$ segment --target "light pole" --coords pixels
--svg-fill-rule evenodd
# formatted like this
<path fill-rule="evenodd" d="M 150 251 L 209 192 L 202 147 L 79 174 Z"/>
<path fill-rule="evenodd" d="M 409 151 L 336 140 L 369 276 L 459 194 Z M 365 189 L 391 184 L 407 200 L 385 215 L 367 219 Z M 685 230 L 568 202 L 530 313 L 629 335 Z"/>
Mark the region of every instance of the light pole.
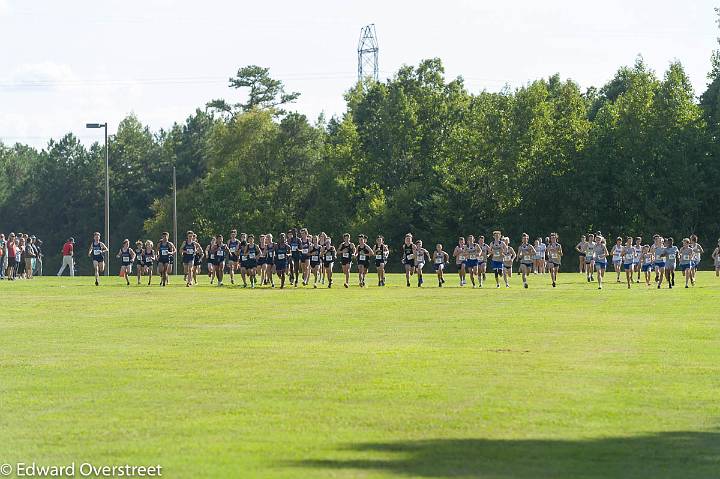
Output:
<path fill-rule="evenodd" d="M 106 276 L 109 275 L 110 245 L 109 220 L 109 157 L 108 142 L 107 123 L 87 123 L 86 128 L 96 129 L 99 128 L 104 128 L 105 154 L 106 171 L 105 180 L 105 230 L 104 234 L 107 248 L 108 248 L 107 261 L 105 270 Z"/>

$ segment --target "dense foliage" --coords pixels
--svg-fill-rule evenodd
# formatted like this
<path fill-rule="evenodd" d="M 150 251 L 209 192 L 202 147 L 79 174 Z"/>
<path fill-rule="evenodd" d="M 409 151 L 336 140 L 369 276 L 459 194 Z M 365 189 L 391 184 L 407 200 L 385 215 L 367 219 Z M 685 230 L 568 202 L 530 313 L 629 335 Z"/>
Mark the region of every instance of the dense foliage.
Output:
<path fill-rule="evenodd" d="M 211 234 L 235 228 L 249 232 L 279 232 L 300 224 L 315 232 L 323 230 L 337 238 L 341 232 L 382 234 L 395 246 L 408 231 L 432 244 L 438 241 L 452 243 L 458 234 L 486 234 L 499 227 L 515 241 L 524 230 L 533 236 L 556 231 L 573 246 L 579 233 L 598 229 L 611 235 L 664 233 L 678 238 L 694 232 L 711 244 L 720 232 L 716 210 L 720 180 L 720 68 L 715 54 L 707 90 L 697 100 L 681 64 L 672 63 L 661 79 L 639 59 L 632 67 L 621 68 L 607 85 L 583 92 L 577 84 L 554 75 L 511 91 L 469 93 L 461 78 L 446 80 L 440 59 L 426 60 L 416 67 L 405 66 L 386 82 L 358 84 L 346 94 L 347 110 L 341 117 L 311 122 L 303 115 L 284 110 L 298 95 L 285 93 L 281 83 L 269 78 L 267 70 L 248 66 L 230 81 L 233 88 L 250 87 L 252 102 L 232 104 L 216 99 L 170 130 L 153 133 L 133 115 L 122 121 L 110 139 L 112 246 L 124 238 L 155 238 L 172 226 L 171 169 L 177 166 L 179 230 L 195 229 L 204 243 Z M 75 235 L 83 248 L 94 230 L 103 231 L 104 163 L 102 144 L 85 148 L 71 133 L 40 151 L 23 145 L 0 146 L 0 213 L 2 231 L 30 231 L 45 239 L 47 252 L 53 254 L 67 236 Z"/>

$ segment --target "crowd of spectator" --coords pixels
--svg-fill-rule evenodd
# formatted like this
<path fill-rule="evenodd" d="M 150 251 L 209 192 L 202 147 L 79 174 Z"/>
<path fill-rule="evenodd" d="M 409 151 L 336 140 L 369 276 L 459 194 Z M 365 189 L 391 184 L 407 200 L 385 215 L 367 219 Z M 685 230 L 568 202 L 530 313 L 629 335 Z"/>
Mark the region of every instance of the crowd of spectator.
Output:
<path fill-rule="evenodd" d="M 11 232 L 6 238 L 4 234 L 0 233 L 0 279 L 16 280 L 17 279 L 31 279 L 35 276 L 40 276 L 43 274 L 42 267 L 43 256 L 42 247 L 42 241 L 35 236 L 21 233 L 16 234 Z"/>

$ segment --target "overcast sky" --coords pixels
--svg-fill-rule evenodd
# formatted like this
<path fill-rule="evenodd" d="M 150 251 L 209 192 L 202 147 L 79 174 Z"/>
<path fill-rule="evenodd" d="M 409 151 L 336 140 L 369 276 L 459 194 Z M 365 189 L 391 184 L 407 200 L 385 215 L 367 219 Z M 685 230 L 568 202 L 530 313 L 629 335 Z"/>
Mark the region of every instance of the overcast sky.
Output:
<path fill-rule="evenodd" d="M 361 26 L 374 22 L 379 40 L 381 79 L 390 76 L 403 64 L 413 65 L 423 58 L 441 57 L 449 77 L 463 76 L 470 91 L 499 91 L 505 84 L 515 87 L 557 72 L 580 83 L 581 87 L 600 86 L 612 77 L 619 66 L 632 64 L 639 53 L 660 76 L 672 60 L 681 60 L 698 94 L 704 90 L 711 51 L 716 47 L 718 32 L 713 7 L 718 3 L 707 0 L 606 0 L 599 2 L 517 0 L 513 2 L 484 0 L 429 1 L 277 0 L 270 2 L 158 0 L 49 1 L 0 0 L 0 141 L 28 143 L 42 148 L 50 138 L 73 132 L 87 143 L 102 137 L 100 131 L 84 130 L 84 123 L 109 121 L 111 134 L 120 120 L 132 111 L 154 130 L 170 127 L 213 98 L 232 98 L 235 93 L 227 88 L 227 80 L 240 66 L 255 64 L 271 68 L 271 75 L 284 81 L 288 90 L 303 93 L 294 108 L 314 119 L 323 111 L 328 116 L 344 111 L 343 93 L 356 79 L 358 38 Z"/>

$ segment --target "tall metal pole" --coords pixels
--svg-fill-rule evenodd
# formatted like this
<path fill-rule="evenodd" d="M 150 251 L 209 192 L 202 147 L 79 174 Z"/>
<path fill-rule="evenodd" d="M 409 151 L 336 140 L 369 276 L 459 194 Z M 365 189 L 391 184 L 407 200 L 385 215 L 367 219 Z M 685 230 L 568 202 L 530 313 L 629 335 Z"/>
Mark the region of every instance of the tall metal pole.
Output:
<path fill-rule="evenodd" d="M 104 126 L 105 152 L 106 170 L 105 209 L 105 239 L 107 243 L 108 253 L 108 259 L 105 270 L 106 276 L 109 276 L 109 262 L 111 255 L 110 253 L 111 249 L 110 245 L 109 208 L 109 160 L 108 137 L 108 126 L 106 122 Z"/>
<path fill-rule="evenodd" d="M 176 168 L 177 167 L 173 166 L 173 228 L 174 242 L 176 249 L 175 256 L 174 267 L 177 268 L 177 248 L 178 244 L 177 221 L 177 191 L 176 172 Z"/>

